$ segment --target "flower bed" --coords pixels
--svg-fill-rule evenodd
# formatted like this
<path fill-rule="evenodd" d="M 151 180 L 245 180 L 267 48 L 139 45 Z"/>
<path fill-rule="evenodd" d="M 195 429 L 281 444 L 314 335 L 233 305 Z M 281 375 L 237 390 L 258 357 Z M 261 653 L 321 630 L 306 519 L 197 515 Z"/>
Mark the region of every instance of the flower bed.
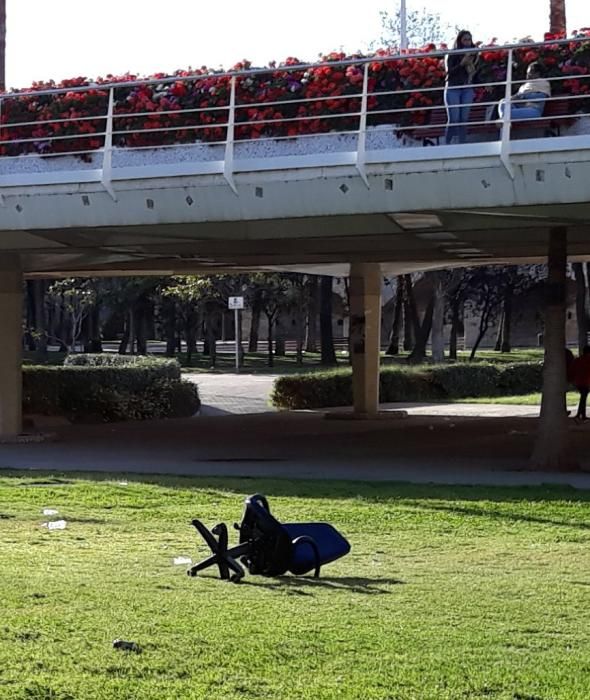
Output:
<path fill-rule="evenodd" d="M 341 53 L 331 53 L 320 64 L 305 68 L 294 57 L 277 67 L 273 63 L 266 71 L 237 75 L 235 140 L 254 140 L 357 130 L 363 83 L 364 63 L 340 64 L 345 60 L 364 59 L 359 55 L 348 57 Z M 203 67 L 196 71 L 178 71 L 173 82 L 116 87 L 113 145 L 133 148 L 202 142 L 215 143 L 225 141 L 231 78 Z M 103 147 L 108 99 L 106 84 L 138 81 L 136 75 L 110 76 L 93 82 L 81 77 L 60 83 L 37 83 L 25 94 L 13 93 L 2 100 L 0 155 L 49 154 L 92 151 Z M 369 65 L 368 125 L 373 126 L 385 123 L 408 127 L 428 124 L 432 107 L 443 104 L 444 58 L 428 55 L 437 48 L 430 44 L 422 49 L 411 50 L 402 58 L 388 58 L 391 54 L 384 50 L 377 51 Z M 584 30 L 585 41 L 556 45 L 533 46 L 525 44 L 515 50 L 514 81 L 523 80 L 527 65 L 534 61 L 540 62 L 548 77 L 559 79 L 552 83 L 553 94 L 581 98 L 568 100 L 571 113 L 590 111 L 590 30 Z M 507 51 L 495 45 L 481 47 L 481 82 L 501 82 L 505 79 Z M 489 102 L 504 96 L 504 85 L 477 88 L 477 100 Z M 67 89 L 59 94 L 33 94 L 54 88 Z M 247 62 L 235 65 L 234 70 L 247 70 L 251 66 Z M 87 86 L 88 90 L 79 93 L 70 88 Z M 151 77 L 160 81 L 167 77 L 162 74 Z"/>

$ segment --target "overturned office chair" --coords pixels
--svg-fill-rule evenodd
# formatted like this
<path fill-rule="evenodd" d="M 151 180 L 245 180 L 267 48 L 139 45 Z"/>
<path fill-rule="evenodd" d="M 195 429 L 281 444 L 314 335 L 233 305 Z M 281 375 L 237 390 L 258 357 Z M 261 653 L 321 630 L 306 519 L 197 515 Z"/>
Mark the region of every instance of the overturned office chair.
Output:
<path fill-rule="evenodd" d="M 196 518 L 192 523 L 212 551 L 212 555 L 188 569 L 188 576 L 196 576 L 198 572 L 214 565 L 218 566 L 221 579 L 239 582 L 245 574 L 242 563 L 252 575 L 279 576 L 289 571 L 298 576 L 314 570 L 314 577 L 319 577 L 321 567 L 346 555 L 350 550 L 350 544 L 334 527 L 326 523 L 306 523 L 282 524 L 271 515 L 268 500 L 262 495 L 256 494 L 246 498 L 242 523 L 233 525 L 239 532 L 239 545 L 228 549 L 228 529 L 224 523 L 216 525 L 211 531 Z"/>

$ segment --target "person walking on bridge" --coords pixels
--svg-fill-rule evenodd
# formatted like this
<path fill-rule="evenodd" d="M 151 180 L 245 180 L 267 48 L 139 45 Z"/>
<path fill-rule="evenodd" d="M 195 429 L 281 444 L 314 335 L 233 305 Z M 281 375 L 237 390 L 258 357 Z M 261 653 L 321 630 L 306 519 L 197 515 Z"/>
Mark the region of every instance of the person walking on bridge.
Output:
<path fill-rule="evenodd" d="M 456 138 L 459 143 L 465 143 L 467 138 L 467 124 L 474 99 L 475 91 L 472 85 L 478 70 L 479 58 L 477 52 L 471 53 L 452 53 L 447 54 L 445 61 L 446 71 L 446 78 L 444 96 L 448 120 L 445 138 L 446 143 L 450 144 Z M 466 30 L 460 30 L 453 47 L 455 51 L 475 48 L 471 33 Z"/>

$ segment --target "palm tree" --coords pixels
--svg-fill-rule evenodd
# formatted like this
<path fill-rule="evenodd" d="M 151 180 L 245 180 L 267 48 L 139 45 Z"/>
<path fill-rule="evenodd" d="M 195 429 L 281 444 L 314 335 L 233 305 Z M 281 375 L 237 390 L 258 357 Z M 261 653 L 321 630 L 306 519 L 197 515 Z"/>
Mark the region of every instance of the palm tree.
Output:
<path fill-rule="evenodd" d="M 0 0 L 0 90 L 5 90 L 6 83 L 5 68 L 6 38 L 6 0 Z"/>
<path fill-rule="evenodd" d="M 550 0 L 550 33 L 556 34 L 566 33 L 566 13 L 565 0 Z"/>

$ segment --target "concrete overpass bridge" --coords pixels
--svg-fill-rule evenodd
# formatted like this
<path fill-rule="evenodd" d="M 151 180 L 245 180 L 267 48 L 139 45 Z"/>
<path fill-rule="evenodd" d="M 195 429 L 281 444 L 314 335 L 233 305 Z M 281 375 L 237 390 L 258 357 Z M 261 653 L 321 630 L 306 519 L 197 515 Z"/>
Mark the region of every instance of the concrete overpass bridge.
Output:
<path fill-rule="evenodd" d="M 384 92 L 374 81 L 375 63 L 402 65 L 411 56 L 385 57 L 327 64 L 323 68 L 356 71 L 359 76 L 343 110 L 333 95 L 274 100 L 274 114 L 260 111 L 265 103 L 244 99 L 244 84 L 268 81 L 269 69 L 188 78 L 86 86 L 4 96 L 0 101 L 2 112 L 0 174 L 0 310 L 4 332 L 0 355 L 0 435 L 19 432 L 22 277 L 196 274 L 251 269 L 283 269 L 351 276 L 351 324 L 354 349 L 355 411 L 370 414 L 376 412 L 381 274 L 480 264 L 545 260 L 550 230 L 566 226 L 571 258 L 590 256 L 590 134 L 584 94 L 547 98 L 546 111 L 560 99 L 562 113 L 529 122 L 525 131 L 511 119 L 507 109 L 502 120 L 494 117 L 498 91 L 509 97 L 521 83 L 511 73 L 521 47 L 503 48 L 506 78 L 480 85 L 466 144 L 424 146 L 426 133 L 431 135 L 440 87 L 422 88 L 434 104 L 398 108 L 400 88 Z M 182 143 L 169 143 L 179 131 L 178 123 L 162 125 L 144 105 L 131 112 L 126 107 L 132 94 L 168 94 L 184 82 L 194 91 L 203 80 L 227 87 L 223 105 L 183 108 L 177 102 L 156 113 L 184 119 Z M 92 101 L 94 111 L 70 110 L 50 118 L 28 117 L 32 105 Z M 318 123 L 335 130 L 290 136 L 292 124 L 309 123 L 312 110 Z M 280 77 L 312 75 L 316 66 L 283 68 Z M 162 136 L 161 145 L 136 145 L 147 136 Z M 244 128 L 262 124 L 256 138 L 244 138 Z M 216 123 L 217 137 L 205 143 L 200 137 Z M 285 116 L 287 105 L 298 104 L 297 116 Z M 418 89 L 403 88 L 404 105 Z M 187 142 L 187 128 L 196 135 Z"/>

